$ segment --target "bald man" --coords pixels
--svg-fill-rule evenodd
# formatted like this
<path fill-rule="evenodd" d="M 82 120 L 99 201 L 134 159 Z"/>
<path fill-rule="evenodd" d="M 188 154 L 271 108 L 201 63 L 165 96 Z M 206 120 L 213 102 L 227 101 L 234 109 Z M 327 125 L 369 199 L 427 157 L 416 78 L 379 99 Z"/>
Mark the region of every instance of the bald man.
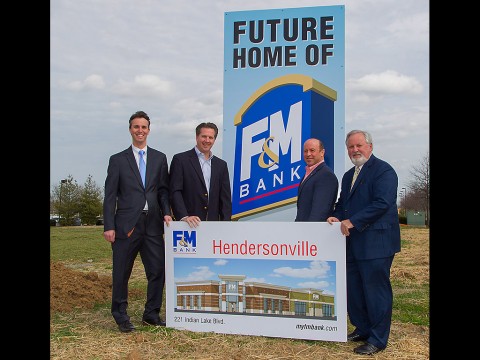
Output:
<path fill-rule="evenodd" d="M 325 149 L 321 140 L 314 138 L 310 138 L 304 142 L 303 158 L 306 164 L 306 172 L 298 189 L 296 222 L 310 222 L 314 221 L 323 222 L 332 215 L 337 197 L 339 184 L 336 176 L 332 170 L 327 166 L 324 160 L 325 153 Z"/>

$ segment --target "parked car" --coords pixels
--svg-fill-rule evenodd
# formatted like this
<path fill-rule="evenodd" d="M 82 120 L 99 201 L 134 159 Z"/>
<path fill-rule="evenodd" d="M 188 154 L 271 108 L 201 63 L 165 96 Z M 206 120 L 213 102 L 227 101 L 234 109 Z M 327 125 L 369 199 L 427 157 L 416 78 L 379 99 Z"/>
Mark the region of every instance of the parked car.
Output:
<path fill-rule="evenodd" d="M 51 217 L 50 220 L 50 226 L 60 226 L 65 223 L 65 219 L 64 217 L 58 218 L 60 217 Z"/>
<path fill-rule="evenodd" d="M 98 217 L 96 221 L 96 225 L 104 225 L 104 221 L 103 217 Z"/>

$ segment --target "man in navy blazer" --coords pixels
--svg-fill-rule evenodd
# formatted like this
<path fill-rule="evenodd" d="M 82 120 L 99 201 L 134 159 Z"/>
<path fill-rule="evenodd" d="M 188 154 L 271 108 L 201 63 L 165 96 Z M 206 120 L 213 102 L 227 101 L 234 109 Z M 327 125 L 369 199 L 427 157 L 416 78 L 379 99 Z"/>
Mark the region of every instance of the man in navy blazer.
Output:
<path fill-rule="evenodd" d="M 147 297 L 142 318 L 144 325 L 164 326 L 165 322 L 160 319 L 159 313 L 162 305 L 165 276 L 164 221 L 168 224 L 172 220 L 168 195 L 169 180 L 167 159 L 164 153 L 147 146 L 147 138 L 150 131 L 150 119 L 144 111 L 138 111 L 129 118 L 129 129 L 133 144 L 126 149 L 110 157 L 105 184 L 105 194 L 103 206 L 104 230 L 104 238 L 112 245 L 112 297 L 111 312 L 121 332 L 130 332 L 136 330 L 127 314 L 128 300 L 128 283 L 137 254 L 140 253 L 147 279 Z M 139 167 L 142 157 L 146 164 L 144 185 Z"/>
<path fill-rule="evenodd" d="M 393 294 L 390 279 L 390 270 L 395 254 L 400 251 L 400 231 L 397 207 L 396 203 L 397 199 L 398 177 L 391 165 L 373 155 L 373 144 L 371 135 L 367 131 L 353 130 L 346 135 L 346 144 L 349 157 L 355 166 L 346 172 L 342 179 L 341 192 L 332 217 L 327 219 L 328 223 L 341 222 L 340 231 L 346 236 L 347 306 L 348 317 L 355 330 L 346 337 L 350 341 L 364 341 L 364 344 L 355 348 L 353 352 L 364 355 L 371 355 L 386 348 L 390 332 L 393 301 Z M 359 173 L 354 181 L 354 172 L 358 167 Z"/>
<path fill-rule="evenodd" d="M 223 160 L 213 155 L 211 150 L 218 135 L 218 128 L 214 123 L 208 122 L 199 124 L 196 128 L 196 146 L 192 149 L 173 156 L 170 168 L 170 199 L 173 215 L 176 220 L 186 221 L 191 228 L 199 225 L 201 221 L 231 221 L 232 206 L 230 180 L 227 163 Z"/>
<path fill-rule="evenodd" d="M 304 161 L 306 162 L 306 173 L 301 182 L 298 188 L 296 222 L 311 221 L 325 222 L 329 216 L 331 216 L 333 212 L 338 193 L 338 180 L 336 176 L 324 161 L 325 152 L 324 145 L 320 139 L 312 138 L 305 141 L 303 152 Z"/>

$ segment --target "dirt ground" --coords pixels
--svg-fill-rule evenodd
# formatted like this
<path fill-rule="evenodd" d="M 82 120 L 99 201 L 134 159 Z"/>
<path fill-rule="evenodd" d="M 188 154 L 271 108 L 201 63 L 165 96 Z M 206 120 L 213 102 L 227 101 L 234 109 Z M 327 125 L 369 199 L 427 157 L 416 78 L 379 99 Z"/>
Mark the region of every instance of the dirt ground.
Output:
<path fill-rule="evenodd" d="M 176 358 L 201 359 L 297 359 L 313 356 L 324 359 L 347 358 L 358 359 L 362 358 L 351 351 L 356 344 L 348 343 L 338 343 L 334 346 L 318 346 L 310 348 L 309 342 L 287 339 L 282 343 L 274 343 L 273 348 L 267 337 L 233 337 L 229 335 L 215 334 L 195 340 L 178 332 L 168 334 L 163 327 L 150 337 L 148 332 L 136 332 L 128 335 L 119 333 L 109 313 L 105 313 L 104 323 L 97 325 L 107 331 L 106 339 L 98 338 L 95 330 L 84 333 L 80 350 L 74 346 L 76 337 L 68 336 L 51 341 L 51 359 L 148 359 L 153 358 L 172 359 Z M 74 264 L 50 262 L 50 304 L 51 316 L 56 314 L 68 321 L 71 316 L 81 320 L 83 316 L 92 326 L 95 321 L 91 319 L 95 303 L 109 303 L 111 298 L 111 276 L 106 267 L 98 268 L 91 264 Z M 413 284 L 429 283 L 429 229 L 403 227 L 402 232 L 402 239 L 408 243 L 395 258 L 392 268 L 392 277 Z M 393 322 L 389 344 L 386 350 L 366 358 L 373 359 L 429 359 L 429 327 Z M 199 344 L 200 342 L 212 342 L 203 346 L 217 347 L 218 351 L 210 355 L 200 348 L 194 352 L 182 353 L 181 349 L 185 345 L 185 341 Z M 138 298 L 142 304 L 145 292 L 141 289 L 130 289 L 129 298 L 133 301 Z M 144 277 L 143 268 L 137 259 L 132 277 Z M 128 340 L 121 344 L 114 345 L 107 343 L 112 334 Z M 242 339 L 249 338 L 250 353 L 246 347 Z M 243 348 L 232 352 L 232 346 Z M 262 354 L 262 347 L 268 348 L 267 353 Z M 51 332 L 60 332 L 51 325 Z M 99 352 L 103 355 L 93 355 L 90 351 Z M 160 344 L 158 348 L 154 348 L 156 343 Z M 91 342 L 85 342 L 92 336 Z M 166 349 L 161 343 L 167 343 Z M 175 344 L 178 340 L 178 350 Z"/>
<path fill-rule="evenodd" d="M 95 271 L 83 272 L 66 267 L 64 264 L 57 262 L 50 262 L 50 308 L 52 312 L 69 312 L 75 309 L 92 309 L 96 303 L 103 303 L 108 302 L 111 296 L 111 277 L 106 275 L 99 275 Z"/>

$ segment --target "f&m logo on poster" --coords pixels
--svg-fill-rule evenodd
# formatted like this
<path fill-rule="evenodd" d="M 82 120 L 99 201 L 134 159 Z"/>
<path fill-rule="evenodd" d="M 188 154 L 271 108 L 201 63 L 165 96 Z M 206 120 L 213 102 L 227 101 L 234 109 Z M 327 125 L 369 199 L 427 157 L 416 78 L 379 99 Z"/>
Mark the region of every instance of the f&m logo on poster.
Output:
<path fill-rule="evenodd" d="M 175 253 L 196 254 L 197 250 L 196 245 L 197 235 L 196 231 L 173 231 L 173 252 Z"/>
<path fill-rule="evenodd" d="M 298 187 L 305 172 L 305 163 L 303 159 L 303 142 L 309 138 L 314 137 L 321 139 L 326 149 L 325 161 L 334 171 L 334 103 L 337 98 L 337 92 L 316 80 L 303 74 L 290 74 L 275 79 L 263 85 L 244 103 L 234 118 L 236 129 L 235 152 L 232 203 L 232 216 L 233 220 L 290 204 L 296 202 Z"/>

